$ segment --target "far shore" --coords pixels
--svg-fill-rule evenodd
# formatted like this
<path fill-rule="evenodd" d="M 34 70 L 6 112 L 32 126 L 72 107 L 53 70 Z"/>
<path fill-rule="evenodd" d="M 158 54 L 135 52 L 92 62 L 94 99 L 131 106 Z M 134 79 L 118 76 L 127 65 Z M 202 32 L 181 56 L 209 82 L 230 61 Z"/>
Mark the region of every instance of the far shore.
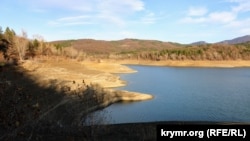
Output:
<path fill-rule="evenodd" d="M 105 60 L 106 62 L 122 64 L 139 65 L 157 66 L 162 66 L 179 67 L 212 67 L 225 68 L 242 67 L 250 67 L 250 60 L 237 60 L 219 61 L 207 61 L 200 60 L 196 61 L 192 60 L 186 60 L 174 61 L 170 60 L 164 61 L 158 61 L 140 60 Z"/>

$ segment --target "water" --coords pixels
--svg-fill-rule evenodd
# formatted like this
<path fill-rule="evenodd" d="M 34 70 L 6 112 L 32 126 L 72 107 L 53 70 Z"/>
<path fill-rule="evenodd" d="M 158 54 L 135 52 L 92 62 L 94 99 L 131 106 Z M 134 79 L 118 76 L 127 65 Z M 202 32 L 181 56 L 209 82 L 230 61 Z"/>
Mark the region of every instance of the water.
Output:
<path fill-rule="evenodd" d="M 163 121 L 201 121 L 246 122 L 250 122 L 250 68 L 186 68 L 164 67 L 140 66 L 128 65 L 131 68 L 139 72 L 132 74 L 122 74 L 121 79 L 126 80 L 129 84 L 126 86 L 118 89 L 147 93 L 154 95 L 154 99 L 147 101 L 128 103 L 116 103 L 104 109 L 109 115 L 110 119 L 109 123 L 125 123 L 140 122 Z"/>

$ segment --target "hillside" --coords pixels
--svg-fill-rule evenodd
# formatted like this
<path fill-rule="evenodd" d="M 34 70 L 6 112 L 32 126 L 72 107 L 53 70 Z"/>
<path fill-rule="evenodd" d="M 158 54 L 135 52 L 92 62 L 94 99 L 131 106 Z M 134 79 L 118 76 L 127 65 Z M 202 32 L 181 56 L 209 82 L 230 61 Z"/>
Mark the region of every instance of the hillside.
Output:
<path fill-rule="evenodd" d="M 199 41 L 197 42 L 191 43 L 191 45 L 202 45 L 209 44 L 207 42 L 203 41 Z"/>
<path fill-rule="evenodd" d="M 79 39 L 81 40 L 76 40 L 60 41 L 52 42 L 55 46 L 59 46 L 64 47 L 64 52 L 67 52 L 61 55 L 67 56 L 72 58 L 76 58 L 79 60 L 83 60 L 87 58 L 104 59 L 128 59 L 151 60 L 155 61 L 178 60 L 208 60 L 212 61 L 225 60 L 238 60 L 236 59 L 245 60 L 250 60 L 250 46 L 249 42 L 238 44 L 223 44 L 219 43 L 213 44 L 207 44 L 203 41 L 187 45 L 177 43 L 157 41 L 155 40 L 123 39 L 125 40 L 112 41 L 108 41 L 88 39 Z M 233 40 L 239 42 L 244 40 Z"/>
<path fill-rule="evenodd" d="M 68 40 L 54 41 L 50 43 L 55 44 L 59 44 L 63 47 L 69 47 L 69 46 L 73 47 L 78 50 L 83 51 L 87 53 L 99 54 L 106 53 L 133 53 L 143 51 L 158 51 L 163 49 L 174 48 L 182 47 L 195 46 L 202 46 L 208 44 L 210 44 L 205 41 L 198 41 L 187 45 L 183 44 L 170 42 L 166 42 L 154 40 L 149 40 L 131 39 L 127 39 L 112 41 L 99 40 L 89 39 L 80 39 L 76 40 Z M 246 35 L 246 36 L 239 37 L 232 39 L 221 41 L 213 44 L 226 44 L 230 45 L 243 44 L 249 42 L 250 42 L 250 35 Z"/>
<path fill-rule="evenodd" d="M 144 51 L 159 50 L 168 48 L 172 48 L 177 47 L 177 46 L 171 43 L 167 42 L 158 41 L 154 40 L 148 40 L 130 39 L 126 39 L 114 41 L 95 40 L 93 39 L 81 39 L 77 40 L 70 40 L 64 41 L 66 40 L 60 41 L 55 41 L 50 43 L 56 44 L 60 44 L 65 47 L 70 46 L 71 46 L 78 50 L 84 50 L 84 52 L 89 53 L 94 53 L 92 54 L 98 53 L 96 54 L 103 53 L 128 53 L 140 51 Z"/>
<path fill-rule="evenodd" d="M 225 40 L 218 43 L 229 44 L 238 44 L 248 42 L 250 41 L 250 35 L 245 35 L 247 36 L 238 37 L 230 40 Z"/>

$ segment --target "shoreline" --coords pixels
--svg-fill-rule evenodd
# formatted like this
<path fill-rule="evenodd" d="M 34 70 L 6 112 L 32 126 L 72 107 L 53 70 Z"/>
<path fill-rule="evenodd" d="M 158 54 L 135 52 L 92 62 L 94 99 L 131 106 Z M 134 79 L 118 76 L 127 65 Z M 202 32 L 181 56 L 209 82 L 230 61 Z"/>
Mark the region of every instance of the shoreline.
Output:
<path fill-rule="evenodd" d="M 233 60 L 223 61 L 195 61 L 191 60 L 175 61 L 168 60 L 166 61 L 160 61 L 136 60 L 117 60 L 119 61 L 113 60 L 106 60 L 107 62 L 114 63 L 118 63 L 124 65 L 137 65 L 154 66 L 160 66 L 177 67 L 198 67 L 223 68 L 228 68 L 245 67 L 250 67 L 250 60 L 239 60 L 231 61 Z"/>

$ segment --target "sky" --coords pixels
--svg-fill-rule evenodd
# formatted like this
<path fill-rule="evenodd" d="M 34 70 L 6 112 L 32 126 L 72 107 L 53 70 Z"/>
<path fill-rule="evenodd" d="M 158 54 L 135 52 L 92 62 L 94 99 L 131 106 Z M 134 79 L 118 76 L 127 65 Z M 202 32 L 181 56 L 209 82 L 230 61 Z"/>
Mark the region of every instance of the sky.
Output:
<path fill-rule="evenodd" d="M 0 9 L 0 25 L 4 31 L 7 26 L 14 29 L 18 35 L 23 30 L 27 32 L 29 38 L 43 37 L 47 41 L 71 39 L 80 39 L 115 40 L 119 40 L 127 38 L 145 39 L 166 41 L 182 43 L 190 43 L 198 41 L 206 41 L 211 43 L 246 35 L 250 35 L 250 0 L 1 0 Z"/>

